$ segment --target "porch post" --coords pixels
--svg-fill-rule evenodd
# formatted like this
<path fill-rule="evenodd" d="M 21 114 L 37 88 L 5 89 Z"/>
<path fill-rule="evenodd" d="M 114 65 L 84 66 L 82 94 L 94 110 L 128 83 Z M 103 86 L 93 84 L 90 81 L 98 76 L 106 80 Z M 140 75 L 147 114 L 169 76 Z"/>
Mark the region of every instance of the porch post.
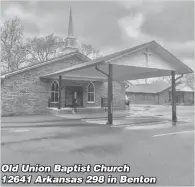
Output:
<path fill-rule="evenodd" d="M 59 96 L 58 105 L 58 109 L 61 109 L 61 88 L 62 76 L 59 76 Z"/>
<path fill-rule="evenodd" d="M 113 65 L 111 64 L 109 64 L 109 68 L 108 83 L 108 125 L 111 125 L 113 122 L 113 116 L 112 111 L 113 113 L 112 109 L 113 101 L 113 85 L 112 83 L 113 79 L 112 81 L 113 69 Z"/>
<path fill-rule="evenodd" d="M 175 80 L 175 71 L 173 71 L 171 72 L 172 78 L 172 121 L 175 122 L 177 121 L 176 110 L 176 95 Z"/>

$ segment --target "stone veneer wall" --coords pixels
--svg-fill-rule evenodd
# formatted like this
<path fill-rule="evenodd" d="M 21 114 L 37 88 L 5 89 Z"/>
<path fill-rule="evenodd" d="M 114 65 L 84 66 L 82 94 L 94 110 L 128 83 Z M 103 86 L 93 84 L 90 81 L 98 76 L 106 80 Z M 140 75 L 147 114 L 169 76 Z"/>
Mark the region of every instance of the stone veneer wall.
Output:
<path fill-rule="evenodd" d="M 71 66 L 77 64 L 82 63 L 82 61 L 75 56 L 63 61 L 59 61 L 39 67 L 26 71 L 13 75 L 4 79 L 1 84 L 1 107 L 2 115 L 19 114 L 39 114 L 45 112 L 48 105 L 48 96 L 50 88 L 51 83 L 48 81 L 42 81 L 39 77 Z"/>

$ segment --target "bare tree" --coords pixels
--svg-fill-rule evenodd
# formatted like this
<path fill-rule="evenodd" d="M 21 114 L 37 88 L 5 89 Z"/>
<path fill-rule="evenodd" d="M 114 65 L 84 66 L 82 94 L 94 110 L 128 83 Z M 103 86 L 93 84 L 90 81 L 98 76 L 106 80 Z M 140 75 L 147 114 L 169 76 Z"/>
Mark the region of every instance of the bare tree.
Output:
<path fill-rule="evenodd" d="M 158 78 L 164 82 L 169 83 L 171 83 L 171 76 L 166 76 Z M 177 77 L 177 76 L 176 75 L 176 77 Z"/>
<path fill-rule="evenodd" d="M 26 48 L 28 55 L 28 61 L 32 63 L 32 64 L 36 63 L 40 63 L 48 60 L 55 57 L 60 56 L 59 51 L 64 44 L 63 39 L 57 36 L 55 36 L 52 34 L 49 35 L 45 37 L 40 37 L 28 38 L 27 41 Z"/>
<path fill-rule="evenodd" d="M 194 88 L 194 74 L 193 73 L 191 74 L 186 74 L 183 79 L 183 82 L 187 84 L 189 86 L 193 88 Z"/>
<path fill-rule="evenodd" d="M 91 46 L 93 45 L 87 44 L 82 43 L 79 49 L 80 52 L 86 56 L 92 59 L 95 59 L 101 56 L 102 56 L 100 50 L 99 49 L 95 49 Z"/>
<path fill-rule="evenodd" d="M 6 20 L 1 28 L 1 63 L 2 61 L 1 71 L 5 72 L 12 71 L 19 69 L 20 65 L 24 63 L 26 58 L 26 54 L 25 47 L 23 43 L 23 29 L 19 18 L 16 17 L 14 20 Z"/>

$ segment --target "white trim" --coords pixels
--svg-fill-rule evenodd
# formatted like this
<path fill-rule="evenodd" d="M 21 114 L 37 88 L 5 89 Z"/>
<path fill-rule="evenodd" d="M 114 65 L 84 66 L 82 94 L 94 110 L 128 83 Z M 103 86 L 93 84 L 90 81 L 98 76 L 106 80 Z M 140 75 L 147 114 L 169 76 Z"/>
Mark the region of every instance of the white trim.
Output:
<path fill-rule="evenodd" d="M 52 102 L 51 99 L 50 99 L 50 102 L 55 104 L 59 102 L 59 81 L 57 80 L 53 80 L 50 86 L 50 98 L 51 98 L 52 91 L 53 92 L 54 94 L 54 101 L 55 99 L 55 93 L 58 92 L 58 101 L 57 102 L 55 101 Z M 53 91 L 52 90 L 52 86 L 54 82 L 56 82 L 58 86 L 58 91 Z"/>
<path fill-rule="evenodd" d="M 96 100 L 95 95 L 96 97 L 95 92 L 95 84 L 93 82 L 89 82 L 88 86 L 87 87 L 87 103 L 95 103 Z M 90 93 L 94 94 L 94 101 L 89 101 L 88 98 L 88 94 Z M 94 92 L 90 92 L 88 91 L 90 83 L 91 85 L 92 83 L 94 90 Z"/>

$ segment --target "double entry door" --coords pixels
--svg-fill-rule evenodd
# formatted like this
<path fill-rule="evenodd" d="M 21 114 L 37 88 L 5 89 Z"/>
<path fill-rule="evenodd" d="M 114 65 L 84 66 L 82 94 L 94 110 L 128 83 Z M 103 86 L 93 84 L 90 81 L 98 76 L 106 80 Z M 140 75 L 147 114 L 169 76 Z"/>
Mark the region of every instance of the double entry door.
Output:
<path fill-rule="evenodd" d="M 65 107 L 75 107 L 75 100 L 76 102 L 76 107 L 83 107 L 83 88 L 78 86 L 67 86 L 65 90 Z"/>

